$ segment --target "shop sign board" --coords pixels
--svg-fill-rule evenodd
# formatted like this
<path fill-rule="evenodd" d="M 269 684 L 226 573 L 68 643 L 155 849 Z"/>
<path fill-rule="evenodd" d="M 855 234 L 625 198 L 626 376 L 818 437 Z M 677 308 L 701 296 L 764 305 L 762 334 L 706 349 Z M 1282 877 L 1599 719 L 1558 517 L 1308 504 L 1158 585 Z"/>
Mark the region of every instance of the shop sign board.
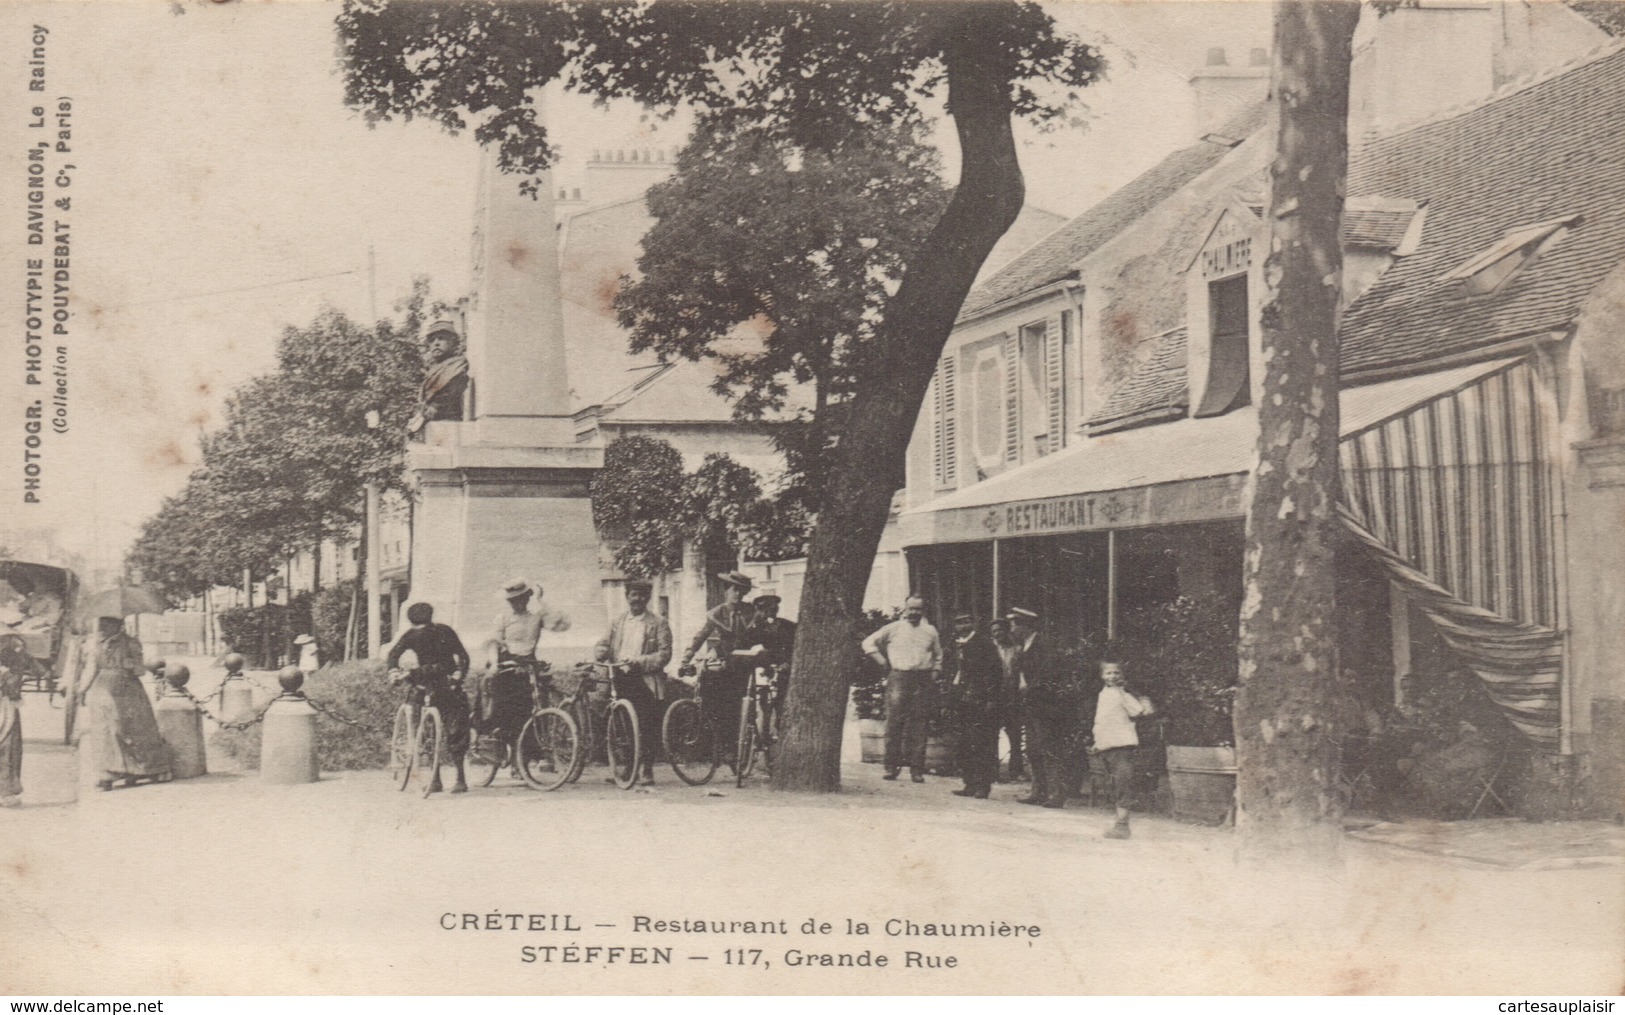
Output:
<path fill-rule="evenodd" d="M 943 510 L 904 520 L 905 543 L 912 545 L 1024 537 L 1240 518 L 1244 512 L 1242 493 L 1245 476 L 1240 474 L 1128 488 Z"/>

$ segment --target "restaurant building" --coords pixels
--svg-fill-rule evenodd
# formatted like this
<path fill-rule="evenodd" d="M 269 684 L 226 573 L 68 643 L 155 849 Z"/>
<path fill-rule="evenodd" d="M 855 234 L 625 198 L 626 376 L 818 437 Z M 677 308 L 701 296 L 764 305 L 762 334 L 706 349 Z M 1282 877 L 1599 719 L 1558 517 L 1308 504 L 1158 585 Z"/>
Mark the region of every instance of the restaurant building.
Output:
<path fill-rule="evenodd" d="M 1343 672 L 1361 698 L 1402 704 L 1409 674 L 1469 670 L 1529 748 L 1540 792 L 1525 813 L 1615 812 L 1622 797 L 1620 754 L 1625 730 L 1625 541 L 1625 308 L 1625 50 L 1557 4 L 1409 8 L 1362 27 L 1354 61 L 1341 349 L 1342 512 L 1347 538 L 1336 559 Z M 987 617 L 1019 604 L 1039 611 L 1056 639 L 1132 640 L 1148 611 L 1182 596 L 1233 625 L 1241 604 L 1244 519 L 1258 436 L 1267 165 L 1274 149 L 1262 77 L 1233 74 L 1258 100 L 1040 243 L 972 293 L 945 350 L 914 433 L 898 531 L 913 582 L 943 620 L 962 609 Z M 1445 82 L 1426 72 L 1442 46 L 1460 47 L 1481 39 L 1484 57 Z M 1376 82 L 1414 86 L 1401 99 Z"/>

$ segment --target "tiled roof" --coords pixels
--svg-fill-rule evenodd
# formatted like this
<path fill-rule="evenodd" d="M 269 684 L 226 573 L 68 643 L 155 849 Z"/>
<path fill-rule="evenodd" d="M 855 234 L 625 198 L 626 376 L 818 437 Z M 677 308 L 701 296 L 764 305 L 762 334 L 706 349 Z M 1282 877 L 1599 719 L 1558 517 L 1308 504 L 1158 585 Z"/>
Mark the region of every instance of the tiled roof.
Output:
<path fill-rule="evenodd" d="M 1232 149 L 1220 144 L 1204 142 L 1176 151 L 1025 252 L 970 293 L 960 311 L 963 318 L 1066 277 L 1083 257 L 1097 249 L 1228 154 Z M 1217 134 L 1244 139 L 1264 124 L 1264 107 L 1260 105 L 1240 115 Z"/>
<path fill-rule="evenodd" d="M 1151 354 L 1128 375 L 1114 390 L 1106 405 L 1085 422 L 1089 432 L 1095 434 L 1161 420 L 1171 416 L 1183 416 L 1189 403 L 1186 369 L 1187 332 L 1183 326 L 1156 336 Z"/>
<path fill-rule="evenodd" d="M 1616 44 L 1549 78 L 1514 86 L 1478 107 L 1359 145 L 1351 156 L 1348 193 L 1386 195 L 1428 202 L 1427 218 L 1417 252 L 1399 259 L 1344 312 L 1343 368 L 1346 373 L 1402 367 L 1566 326 L 1604 276 L 1625 259 L 1625 132 L 1616 128 L 1625 121 L 1625 49 Z M 1510 230 L 1574 214 L 1583 215 L 1583 223 L 1494 292 L 1475 296 L 1444 276 L 1504 238 Z"/>

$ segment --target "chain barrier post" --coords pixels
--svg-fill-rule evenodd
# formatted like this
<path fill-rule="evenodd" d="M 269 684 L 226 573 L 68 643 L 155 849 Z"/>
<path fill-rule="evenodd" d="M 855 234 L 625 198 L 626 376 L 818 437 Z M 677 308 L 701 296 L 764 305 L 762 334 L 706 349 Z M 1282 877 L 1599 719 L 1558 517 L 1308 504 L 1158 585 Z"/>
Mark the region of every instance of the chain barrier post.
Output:
<path fill-rule="evenodd" d="M 160 669 L 171 691 L 161 694 L 154 708 L 160 734 L 170 753 L 172 776 L 177 779 L 193 778 L 207 773 L 201 713 L 184 690 L 191 674 L 185 665 L 170 664 Z"/>
<path fill-rule="evenodd" d="M 279 671 L 278 678 L 284 692 L 269 705 L 263 715 L 260 768 L 262 780 L 269 784 L 292 785 L 317 782 L 319 777 L 316 735 L 316 710 L 300 690 L 306 675 L 295 666 L 288 666 Z"/>
<path fill-rule="evenodd" d="M 227 670 L 227 674 L 219 690 L 221 718 L 226 722 L 236 722 L 248 718 L 253 712 L 251 683 L 243 676 L 244 657 L 237 653 L 230 653 L 221 660 Z"/>

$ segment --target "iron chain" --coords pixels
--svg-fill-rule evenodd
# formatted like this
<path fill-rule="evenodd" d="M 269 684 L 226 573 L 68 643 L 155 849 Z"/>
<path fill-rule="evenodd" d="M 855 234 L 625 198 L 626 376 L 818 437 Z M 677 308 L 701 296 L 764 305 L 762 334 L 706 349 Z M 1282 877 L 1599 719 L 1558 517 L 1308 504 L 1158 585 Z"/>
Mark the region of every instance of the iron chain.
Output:
<path fill-rule="evenodd" d="M 386 731 L 379 727 L 346 716 L 332 708 L 307 695 L 303 695 L 305 701 L 311 705 L 316 711 L 323 715 L 336 720 L 346 725 L 375 734 L 386 735 Z"/>
<path fill-rule="evenodd" d="M 262 722 L 271 705 L 269 704 L 249 719 L 231 722 L 224 721 L 210 712 L 204 700 L 200 700 L 183 687 L 176 688 L 172 687 L 171 691 L 177 691 L 194 704 L 202 714 L 223 730 L 240 731 Z M 209 695 L 213 698 L 219 696 L 223 698 L 223 694 Z"/>

